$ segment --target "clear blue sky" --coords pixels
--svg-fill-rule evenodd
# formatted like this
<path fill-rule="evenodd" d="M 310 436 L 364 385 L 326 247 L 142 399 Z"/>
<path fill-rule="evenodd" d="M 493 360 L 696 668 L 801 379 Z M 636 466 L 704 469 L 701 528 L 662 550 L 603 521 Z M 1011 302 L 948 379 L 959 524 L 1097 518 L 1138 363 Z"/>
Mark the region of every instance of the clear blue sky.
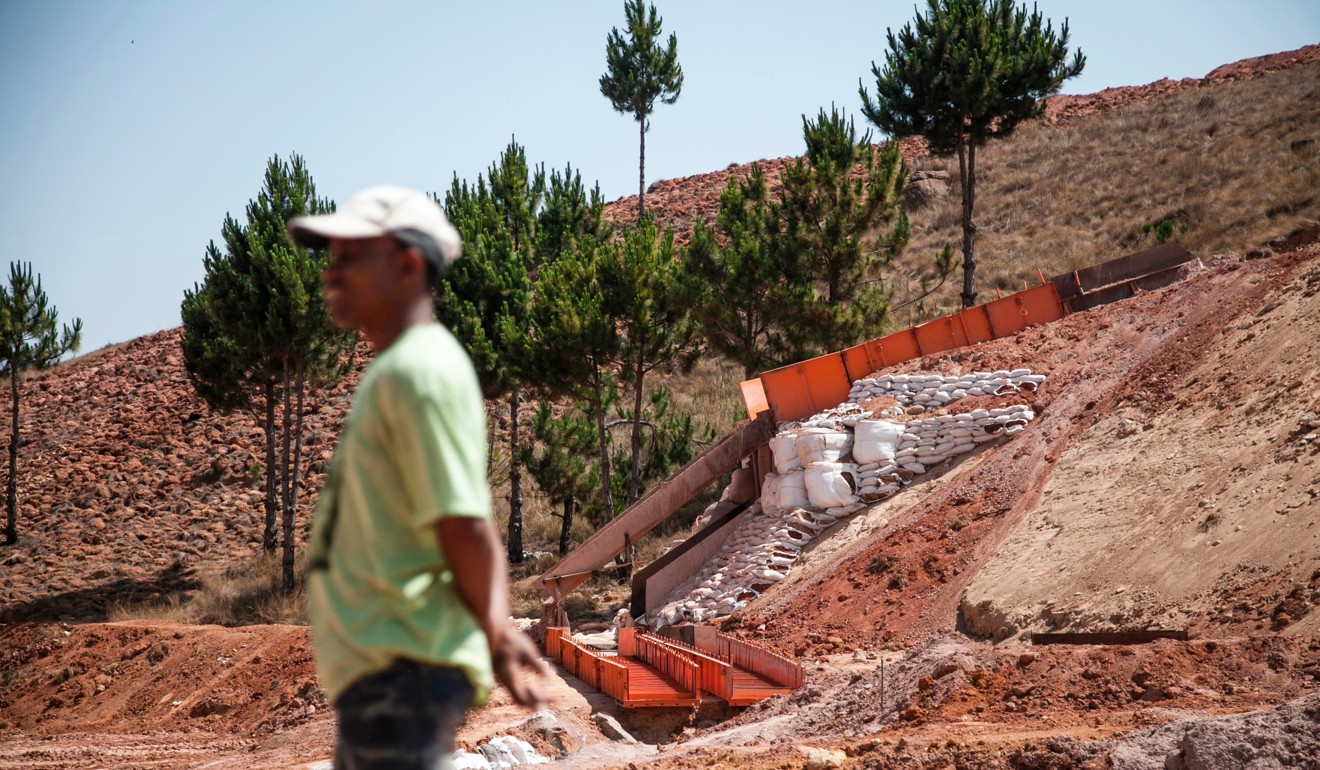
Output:
<path fill-rule="evenodd" d="M 445 191 L 454 175 L 474 180 L 516 135 L 532 161 L 560 168 L 570 162 L 610 200 L 637 192 L 637 125 L 613 110 L 598 89 L 608 31 L 623 22 L 623 2 L 407 2 L 120 0 L 0 0 L 0 271 L 13 260 L 31 261 L 62 317 L 84 319 L 84 352 L 177 325 L 181 294 L 203 277 L 202 256 L 228 212 L 238 217 L 259 188 L 266 159 L 296 151 L 304 156 L 322 194 L 341 202 L 365 185 L 389 182 L 431 191 Z M 731 164 L 801 153 L 801 117 L 834 102 L 858 117 L 858 79 L 871 83 L 870 64 L 883 60 L 886 27 L 898 28 L 914 16 L 913 2 L 658 0 L 666 32 L 676 32 L 686 83 L 677 104 L 657 107 L 647 139 L 647 182 L 716 170 Z M 1056 23 L 1069 18 L 1073 43 L 1089 57 L 1084 75 L 1065 84 L 1065 93 L 1091 93 L 1110 86 L 1145 84 L 1163 77 L 1200 77 L 1221 64 L 1320 42 L 1320 3 L 1315 0 L 1039 1 L 1039 8 Z"/>

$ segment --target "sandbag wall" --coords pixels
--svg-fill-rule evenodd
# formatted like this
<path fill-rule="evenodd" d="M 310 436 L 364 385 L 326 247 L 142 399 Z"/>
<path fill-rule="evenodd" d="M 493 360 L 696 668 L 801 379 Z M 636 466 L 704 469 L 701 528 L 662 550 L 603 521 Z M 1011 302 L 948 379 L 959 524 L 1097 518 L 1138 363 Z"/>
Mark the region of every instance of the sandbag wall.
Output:
<path fill-rule="evenodd" d="M 742 516 L 718 553 L 646 618 L 652 627 L 711 620 L 734 613 L 785 577 L 804 548 L 835 522 L 895 495 L 923 474 L 984 444 L 1008 438 L 1023 430 L 1036 415 L 1019 395 L 1037 390 L 1046 378 L 1025 368 L 954 376 L 913 374 L 872 376 L 853 383 L 848 401 L 802 421 L 783 423 L 770 443 L 775 470 L 764 477 L 758 502 Z M 978 407 L 960 411 L 952 404 L 973 397 Z"/>

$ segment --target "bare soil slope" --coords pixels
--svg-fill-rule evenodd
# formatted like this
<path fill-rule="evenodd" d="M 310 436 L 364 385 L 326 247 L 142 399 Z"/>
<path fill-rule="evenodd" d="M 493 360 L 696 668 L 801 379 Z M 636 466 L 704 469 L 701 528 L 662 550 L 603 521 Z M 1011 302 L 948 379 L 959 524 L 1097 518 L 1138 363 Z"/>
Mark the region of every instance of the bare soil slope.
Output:
<path fill-rule="evenodd" d="M 1319 249 L 1312 247 L 1275 260 L 1217 259 L 1179 284 L 991 342 L 908 363 L 903 370 L 946 373 L 1026 366 L 1049 377 L 1032 401 L 1039 420 L 1013 441 L 960 463 L 919 495 L 901 494 L 877 512 L 889 523 L 847 544 L 830 562 L 774 589 L 740 621 L 744 633 L 796 654 L 892 643 L 914 644 L 934 633 L 960 629 L 999 640 L 1025 630 L 1187 629 L 1213 634 L 1247 633 L 1272 628 L 1314 633 L 1316 617 L 1308 617 L 1320 598 L 1320 508 L 1315 443 L 1299 418 L 1320 406 L 1311 387 L 1320 358 L 1314 342 L 1320 285 Z"/>

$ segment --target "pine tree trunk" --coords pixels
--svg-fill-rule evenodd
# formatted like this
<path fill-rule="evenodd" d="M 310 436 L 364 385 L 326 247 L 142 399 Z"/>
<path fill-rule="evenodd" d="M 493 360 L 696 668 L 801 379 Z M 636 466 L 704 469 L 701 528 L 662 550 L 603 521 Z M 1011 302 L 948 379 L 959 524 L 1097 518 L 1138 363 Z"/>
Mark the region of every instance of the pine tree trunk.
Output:
<path fill-rule="evenodd" d="M 295 531 L 296 511 L 298 503 L 303 435 L 303 418 L 306 388 L 306 361 L 300 357 L 297 363 L 296 404 L 294 423 L 294 447 L 290 475 L 290 489 L 284 536 L 284 563 L 285 593 L 291 593 L 294 587 L 295 541 Z"/>
<path fill-rule="evenodd" d="M 601 466 L 601 474 L 607 521 L 612 521 L 615 516 L 615 508 L 612 493 L 612 482 L 611 467 L 605 421 L 603 397 L 602 391 L 604 386 L 597 371 L 594 384 L 595 394 L 593 407 L 595 412 L 599 441 L 599 447 Z"/>
<path fill-rule="evenodd" d="M 631 444 L 630 448 L 632 464 L 628 498 L 628 505 L 635 504 L 640 495 L 641 455 L 641 432 L 643 399 L 644 351 L 646 341 L 644 337 L 640 342 L 634 374 L 634 412 L 631 436 Z"/>
<path fill-rule="evenodd" d="M 19 372 L 16 363 L 10 362 L 11 402 L 11 437 L 8 454 L 8 476 L 6 488 L 6 512 L 5 545 L 15 545 L 18 539 L 17 524 L 17 469 L 20 419 L 19 408 Z"/>
<path fill-rule="evenodd" d="M 295 412 L 294 452 L 292 466 L 291 495 L 291 506 L 296 511 L 299 500 L 304 418 L 305 397 L 307 388 L 306 382 L 307 364 L 305 360 L 300 360 L 297 367 L 297 381 L 296 390 L 297 396 Z"/>
<path fill-rule="evenodd" d="M 290 365 L 286 354 L 283 363 L 283 399 L 282 433 L 280 460 L 280 499 L 282 511 L 281 520 L 281 528 L 283 536 L 282 585 L 285 595 L 291 593 L 293 588 L 293 513 L 290 497 L 290 470 L 292 427 L 292 409 Z"/>
<path fill-rule="evenodd" d="M 507 544 L 509 564 L 521 564 L 524 560 L 521 482 L 522 472 L 518 454 L 519 438 L 519 423 L 518 418 L 520 403 L 520 389 L 515 386 L 509 396 L 510 428 L 508 444 L 510 464 L 510 509 Z"/>
<path fill-rule="evenodd" d="M 264 511 L 265 517 L 263 537 L 263 551 L 271 556 L 275 553 L 277 542 L 277 518 L 278 502 L 277 498 L 276 451 L 278 439 L 275 425 L 276 403 L 276 387 L 272 378 L 265 383 L 266 410 L 264 420 L 266 451 L 265 490 Z"/>
<path fill-rule="evenodd" d="M 573 520 L 575 501 L 571 496 L 563 501 L 563 511 L 561 532 L 559 540 L 559 555 L 562 557 L 567 556 L 571 548 L 571 528 Z"/>
<path fill-rule="evenodd" d="M 645 140 L 646 120 L 644 115 L 639 118 L 640 135 L 639 150 L 639 181 L 638 220 L 640 221 L 644 215 L 644 192 Z"/>
<path fill-rule="evenodd" d="M 962 227 L 963 231 L 963 287 L 961 295 L 962 308 L 970 308 L 976 304 L 975 276 L 977 265 L 974 252 L 976 228 L 973 222 L 973 212 L 975 192 L 975 143 L 969 140 L 966 134 L 962 134 L 959 145 L 959 158 L 963 195 Z"/>

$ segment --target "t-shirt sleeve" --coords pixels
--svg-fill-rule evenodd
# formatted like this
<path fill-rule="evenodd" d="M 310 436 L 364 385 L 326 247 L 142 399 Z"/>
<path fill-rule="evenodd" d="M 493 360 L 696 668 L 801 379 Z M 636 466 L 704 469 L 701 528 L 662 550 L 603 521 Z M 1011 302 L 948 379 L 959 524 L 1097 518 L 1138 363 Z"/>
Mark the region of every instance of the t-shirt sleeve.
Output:
<path fill-rule="evenodd" d="M 397 373 L 383 383 L 386 399 L 382 406 L 387 414 L 388 443 L 405 497 L 410 503 L 407 515 L 415 527 L 422 528 L 449 516 L 490 517 L 491 499 L 486 473 L 485 409 L 473 375 L 470 383 L 462 366 L 449 371 L 427 370 Z"/>

